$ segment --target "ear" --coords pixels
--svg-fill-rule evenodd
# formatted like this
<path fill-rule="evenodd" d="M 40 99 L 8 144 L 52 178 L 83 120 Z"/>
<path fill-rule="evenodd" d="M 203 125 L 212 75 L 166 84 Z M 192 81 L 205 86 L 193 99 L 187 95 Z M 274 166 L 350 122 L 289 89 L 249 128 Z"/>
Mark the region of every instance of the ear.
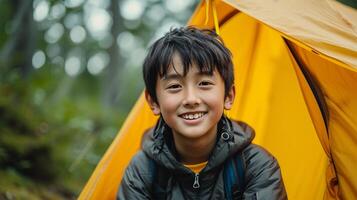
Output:
<path fill-rule="evenodd" d="M 225 98 L 224 107 L 226 110 L 230 110 L 232 107 L 235 97 L 235 88 L 234 83 L 231 88 L 229 90 L 226 97 Z"/>
<path fill-rule="evenodd" d="M 147 90 L 145 88 L 145 96 L 146 100 L 148 103 L 154 115 L 160 115 L 160 110 L 159 106 L 153 99 L 149 94 Z"/>

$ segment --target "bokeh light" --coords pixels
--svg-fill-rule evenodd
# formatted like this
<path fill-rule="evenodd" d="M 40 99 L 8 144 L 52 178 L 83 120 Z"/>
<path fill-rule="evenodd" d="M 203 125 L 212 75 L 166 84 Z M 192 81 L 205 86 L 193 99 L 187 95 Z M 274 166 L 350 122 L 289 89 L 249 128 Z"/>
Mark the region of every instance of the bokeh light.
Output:
<path fill-rule="evenodd" d="M 147 12 L 147 17 L 149 18 L 148 21 L 152 21 L 157 22 L 161 21 L 165 16 L 165 12 L 164 8 L 160 5 L 153 5 L 155 6 L 151 6 Z"/>
<path fill-rule="evenodd" d="M 189 7 L 191 4 L 192 6 L 193 1 L 189 0 L 165 0 L 165 5 L 168 10 L 174 13 L 178 13 L 183 11 Z"/>
<path fill-rule="evenodd" d="M 34 20 L 36 21 L 40 21 L 44 20 L 48 16 L 49 10 L 50 9 L 49 6 L 50 6 L 48 1 L 44 0 L 40 1 L 38 1 L 34 3 L 35 5 L 33 15 Z"/>
<path fill-rule="evenodd" d="M 76 56 L 70 56 L 65 62 L 65 72 L 70 76 L 75 76 L 79 74 L 81 67 L 81 65 L 80 58 Z"/>
<path fill-rule="evenodd" d="M 32 66 L 37 69 L 42 67 L 45 63 L 46 59 L 46 57 L 45 53 L 41 50 L 37 50 L 33 55 L 32 60 Z"/>
<path fill-rule="evenodd" d="M 85 10 L 85 18 L 87 19 L 85 22 L 86 26 L 89 31 L 89 32 L 93 38 L 99 40 L 103 39 L 108 31 L 111 27 L 112 23 L 112 19 L 109 13 L 104 9 L 96 7 L 92 7 L 89 9 Z"/>
<path fill-rule="evenodd" d="M 59 19 L 63 17 L 66 13 L 66 8 L 62 3 L 58 3 L 54 5 L 53 5 L 50 12 L 50 16 L 54 19 Z"/>
<path fill-rule="evenodd" d="M 70 32 L 70 36 L 71 40 L 75 43 L 81 43 L 86 37 L 86 30 L 81 26 L 76 26 L 72 28 Z"/>
<path fill-rule="evenodd" d="M 66 6 L 66 7 L 70 8 L 74 8 L 79 6 L 86 0 L 66 0 L 64 1 Z"/>
<path fill-rule="evenodd" d="M 45 34 L 45 39 L 49 44 L 55 43 L 63 36 L 64 32 L 64 28 L 62 24 L 60 23 L 56 23 L 52 25 Z"/>
<path fill-rule="evenodd" d="M 140 18 L 143 14 L 145 7 L 145 3 L 144 1 L 136 0 L 126 0 L 122 2 L 120 8 L 120 12 L 123 18 L 129 20 L 135 20 Z"/>
<path fill-rule="evenodd" d="M 95 75 L 99 74 L 108 64 L 110 60 L 110 58 L 108 54 L 104 51 L 101 51 L 92 56 L 88 61 L 87 68 L 89 73 Z"/>

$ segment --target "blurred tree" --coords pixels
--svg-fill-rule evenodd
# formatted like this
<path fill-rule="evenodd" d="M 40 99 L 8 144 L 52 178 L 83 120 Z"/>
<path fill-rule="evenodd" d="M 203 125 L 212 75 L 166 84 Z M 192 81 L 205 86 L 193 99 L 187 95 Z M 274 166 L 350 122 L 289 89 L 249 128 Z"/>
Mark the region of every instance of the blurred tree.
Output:
<path fill-rule="evenodd" d="M 9 37 L 6 42 L 1 49 L 0 54 L 0 62 L 2 65 L 2 67 L 6 67 L 11 68 L 7 70 L 18 70 L 20 75 L 25 78 L 28 75 L 32 68 L 31 62 L 36 40 L 36 30 L 34 26 L 32 15 L 33 11 L 32 6 L 32 0 L 25 1 L 19 0 L 9 1 L 9 9 L 12 10 L 10 18 L 12 21 L 9 27 Z"/>
<path fill-rule="evenodd" d="M 104 105 L 109 107 L 114 105 L 117 101 L 118 91 L 118 86 L 122 81 L 119 79 L 121 78 L 120 74 L 122 66 L 120 64 L 123 59 L 119 52 L 119 48 L 117 44 L 115 39 L 119 34 L 121 32 L 125 30 L 122 22 L 123 20 L 120 14 L 119 7 L 119 2 L 121 1 L 115 0 L 111 0 L 110 5 L 110 12 L 112 16 L 113 22 L 110 33 L 112 38 L 114 38 L 108 51 L 109 51 L 110 60 L 108 66 L 104 71 L 105 74 L 102 91 L 103 91 L 103 99 Z"/>

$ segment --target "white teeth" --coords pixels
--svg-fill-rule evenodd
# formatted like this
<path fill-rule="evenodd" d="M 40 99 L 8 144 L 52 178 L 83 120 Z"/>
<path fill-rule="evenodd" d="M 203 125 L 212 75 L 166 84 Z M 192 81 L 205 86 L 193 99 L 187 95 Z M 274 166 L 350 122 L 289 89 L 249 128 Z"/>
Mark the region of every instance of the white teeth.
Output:
<path fill-rule="evenodd" d="M 185 119 L 189 119 L 189 120 L 201 118 L 204 114 L 205 113 L 197 113 L 193 114 L 185 114 L 181 116 Z"/>

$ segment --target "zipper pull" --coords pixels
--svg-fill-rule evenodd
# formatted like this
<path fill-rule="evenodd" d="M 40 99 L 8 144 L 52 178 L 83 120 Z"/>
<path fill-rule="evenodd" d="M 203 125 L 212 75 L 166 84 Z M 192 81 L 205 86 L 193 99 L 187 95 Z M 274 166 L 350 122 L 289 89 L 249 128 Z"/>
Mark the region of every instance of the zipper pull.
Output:
<path fill-rule="evenodd" d="M 198 189 L 200 187 L 199 180 L 199 173 L 195 174 L 195 179 L 193 184 L 193 188 L 196 189 Z"/>

